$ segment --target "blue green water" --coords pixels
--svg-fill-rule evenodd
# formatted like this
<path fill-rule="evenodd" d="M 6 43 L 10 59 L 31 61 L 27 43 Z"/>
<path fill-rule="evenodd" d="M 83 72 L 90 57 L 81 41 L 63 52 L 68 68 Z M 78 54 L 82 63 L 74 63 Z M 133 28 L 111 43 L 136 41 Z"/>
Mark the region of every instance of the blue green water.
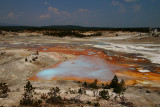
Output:
<path fill-rule="evenodd" d="M 44 71 L 40 71 L 37 75 L 37 77 L 42 78 L 48 80 L 49 80 L 56 77 L 62 78 L 67 77 L 77 77 L 81 78 L 96 79 L 104 81 L 107 81 L 112 79 L 114 75 L 107 67 L 107 65 L 105 61 L 97 57 L 91 56 L 79 56 L 78 58 L 71 60 L 66 61 L 58 65 L 57 67 L 43 70 Z"/>

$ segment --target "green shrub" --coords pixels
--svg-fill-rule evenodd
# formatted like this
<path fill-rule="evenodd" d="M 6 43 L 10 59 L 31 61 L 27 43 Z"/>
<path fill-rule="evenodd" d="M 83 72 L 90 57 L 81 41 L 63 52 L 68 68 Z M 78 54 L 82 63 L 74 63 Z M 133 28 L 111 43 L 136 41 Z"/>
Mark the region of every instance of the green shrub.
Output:
<path fill-rule="evenodd" d="M 29 59 L 25 58 L 25 62 L 29 61 L 27 60 Z"/>
<path fill-rule="evenodd" d="M 81 95 L 86 93 L 86 91 L 84 89 L 80 88 L 79 90 L 78 88 L 78 93 L 81 94 Z"/>
<path fill-rule="evenodd" d="M 59 87 L 57 87 L 53 88 L 55 87 L 51 88 L 49 94 L 48 92 L 49 98 L 48 100 L 47 98 L 47 102 L 50 103 L 59 104 L 63 104 L 63 101 L 60 95 L 60 91 Z"/>
<path fill-rule="evenodd" d="M 36 51 L 36 55 L 39 55 L 39 53 L 40 52 Z"/>
<path fill-rule="evenodd" d="M 0 83 L 0 94 L 7 94 L 7 93 L 9 90 L 7 83 Z"/>
<path fill-rule="evenodd" d="M 88 83 L 86 82 L 85 81 L 82 85 L 82 86 L 87 88 L 88 87 Z"/>
<path fill-rule="evenodd" d="M 87 101 L 86 104 L 92 104 L 91 101 Z"/>
<path fill-rule="evenodd" d="M 70 87 L 67 93 L 74 94 L 78 93 L 77 92 L 76 90 L 72 90 Z"/>
<path fill-rule="evenodd" d="M 134 107 L 134 105 L 131 101 L 130 103 L 127 98 L 123 96 L 121 96 L 120 99 L 120 103 L 125 106 L 130 107 Z"/>
<path fill-rule="evenodd" d="M 47 99 L 48 97 L 48 95 L 44 93 L 41 95 L 41 99 Z"/>
<path fill-rule="evenodd" d="M 99 88 L 97 84 L 98 80 L 96 79 L 91 83 L 90 83 L 85 82 L 81 85 L 86 88 L 98 89 Z"/>
<path fill-rule="evenodd" d="M 7 92 L 8 94 L 9 90 L 7 83 L 0 83 L 0 98 L 5 98 L 8 96 Z"/>
<path fill-rule="evenodd" d="M 93 106 L 100 106 L 99 102 L 94 102 Z"/>
<path fill-rule="evenodd" d="M 97 89 L 98 88 L 97 84 L 98 80 L 96 79 L 95 78 L 94 82 L 93 82 L 89 84 L 88 85 L 89 88 Z"/>
<path fill-rule="evenodd" d="M 111 88 L 109 84 L 108 86 L 107 82 L 106 85 L 103 86 L 104 89 L 110 89 Z"/>
<path fill-rule="evenodd" d="M 107 90 L 103 90 L 99 92 L 100 99 L 101 98 L 102 98 L 106 100 L 109 100 L 110 96 L 109 97 L 109 92 Z"/>

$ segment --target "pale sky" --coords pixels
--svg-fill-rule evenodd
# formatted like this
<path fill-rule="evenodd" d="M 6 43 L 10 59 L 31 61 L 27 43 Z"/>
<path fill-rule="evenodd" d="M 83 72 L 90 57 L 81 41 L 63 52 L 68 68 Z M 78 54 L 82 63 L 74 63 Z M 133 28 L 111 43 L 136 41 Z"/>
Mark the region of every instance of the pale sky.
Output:
<path fill-rule="evenodd" d="M 108 27 L 160 27 L 160 0 L 0 0 L 0 23 L 13 24 L 35 26 L 57 25 L 74 25 L 87 26 Z"/>

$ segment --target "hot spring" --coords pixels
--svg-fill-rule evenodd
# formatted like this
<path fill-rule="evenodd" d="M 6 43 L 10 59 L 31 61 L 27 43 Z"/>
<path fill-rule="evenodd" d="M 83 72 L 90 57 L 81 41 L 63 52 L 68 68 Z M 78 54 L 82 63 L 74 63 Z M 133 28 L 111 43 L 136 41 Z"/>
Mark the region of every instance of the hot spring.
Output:
<path fill-rule="evenodd" d="M 66 78 L 70 77 L 75 78 L 92 79 L 97 79 L 101 81 L 110 81 L 113 77 L 114 76 L 113 72 L 108 69 L 108 65 L 107 64 L 104 60 L 94 56 L 87 56 L 81 55 L 74 59 L 63 62 L 54 68 L 46 69 L 42 71 L 41 71 L 35 76 L 41 79 L 48 80 L 50 80 L 56 78 Z"/>

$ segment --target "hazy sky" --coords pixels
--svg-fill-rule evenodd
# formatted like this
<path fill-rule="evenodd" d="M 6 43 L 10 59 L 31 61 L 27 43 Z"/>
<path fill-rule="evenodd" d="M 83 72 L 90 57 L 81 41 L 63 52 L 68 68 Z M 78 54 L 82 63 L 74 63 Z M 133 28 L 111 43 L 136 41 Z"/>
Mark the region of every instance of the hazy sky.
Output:
<path fill-rule="evenodd" d="M 50 25 L 76 25 L 87 26 L 118 27 L 150 27 L 148 26 L 155 27 L 160 27 L 160 0 L 0 0 L 0 23 L 14 24 L 25 25 L 41 26 Z"/>

